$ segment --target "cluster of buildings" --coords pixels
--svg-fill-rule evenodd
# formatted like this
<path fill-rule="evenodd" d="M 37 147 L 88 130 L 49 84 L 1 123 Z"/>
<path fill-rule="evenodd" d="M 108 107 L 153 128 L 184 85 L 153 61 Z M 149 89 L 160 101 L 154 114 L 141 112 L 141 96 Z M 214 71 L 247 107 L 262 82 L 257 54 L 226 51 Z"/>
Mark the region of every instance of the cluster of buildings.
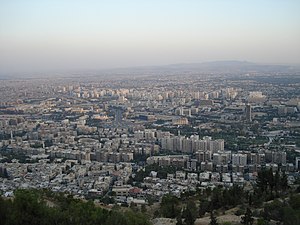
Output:
<path fill-rule="evenodd" d="M 79 198 L 100 196 L 106 193 L 113 184 L 114 182 L 125 183 L 127 182 L 132 172 L 132 168 L 131 164 L 122 163 L 122 164 L 103 163 L 87 161 L 81 161 L 80 163 L 76 160 L 62 160 L 58 159 L 51 163 L 46 158 L 35 163 L 20 163 L 15 160 L 10 163 L 6 163 L 2 164 L 8 171 L 10 179 L 6 179 L 0 178 L 1 182 L 0 187 L 3 194 L 12 192 L 13 190 L 21 188 L 29 188 L 48 189 L 57 192 L 63 192 L 70 193 Z"/>
<path fill-rule="evenodd" d="M 264 168 L 285 171 L 291 180 L 299 175 L 300 162 L 299 158 L 300 148 L 300 85 L 295 83 L 286 87 L 280 84 L 263 83 L 246 77 L 237 80 L 229 75 L 225 77 L 217 74 L 210 77 L 190 74 L 184 77 L 180 76 L 150 77 L 146 76 L 135 79 L 125 78 L 91 78 L 83 79 L 37 80 L 20 82 L 4 81 L 0 84 L 0 166 L 0 190 L 6 194 L 18 188 L 48 188 L 54 191 L 70 192 L 79 197 L 104 196 L 115 192 L 115 199 L 121 203 L 134 201 L 144 204 L 149 196 L 161 197 L 165 193 L 179 194 L 184 191 L 208 186 L 237 184 L 244 185 L 255 181 L 256 174 Z M 152 170 L 137 187 L 132 180 L 139 171 L 154 163 L 162 167 L 171 166 L 177 168 L 176 172 L 162 179 Z"/>

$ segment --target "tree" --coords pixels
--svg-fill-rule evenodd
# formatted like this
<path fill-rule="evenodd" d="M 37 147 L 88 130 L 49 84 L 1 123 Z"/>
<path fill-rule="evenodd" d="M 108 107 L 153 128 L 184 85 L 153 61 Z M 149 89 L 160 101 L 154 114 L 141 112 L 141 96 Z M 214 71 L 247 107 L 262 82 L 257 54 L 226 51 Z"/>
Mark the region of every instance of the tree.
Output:
<path fill-rule="evenodd" d="M 280 175 L 278 171 L 279 170 L 277 170 L 274 177 L 275 187 L 275 192 L 277 196 L 280 186 Z"/>
<path fill-rule="evenodd" d="M 273 201 L 264 205 L 263 218 L 266 220 L 271 220 L 282 221 L 284 214 L 283 212 L 284 204 L 283 202 L 277 199 Z"/>
<path fill-rule="evenodd" d="M 258 173 L 258 176 L 256 181 L 257 187 L 261 194 L 262 193 L 267 192 L 268 182 L 268 174 L 267 170 L 263 170 Z"/>
<path fill-rule="evenodd" d="M 248 202 L 250 206 L 252 205 L 253 201 L 253 197 L 251 193 L 248 195 Z"/>
<path fill-rule="evenodd" d="M 201 200 L 199 207 L 199 215 L 200 217 L 205 215 L 206 212 L 210 210 L 210 202 L 206 200 Z"/>
<path fill-rule="evenodd" d="M 177 197 L 170 195 L 166 195 L 162 198 L 161 207 L 161 211 L 162 215 L 168 218 L 176 218 L 179 212 L 180 214 L 179 203 L 179 199 Z"/>
<path fill-rule="evenodd" d="M 245 215 L 241 218 L 241 223 L 245 225 L 252 225 L 254 222 L 254 218 L 252 216 L 252 210 L 251 212 L 250 208 L 247 208 Z"/>
<path fill-rule="evenodd" d="M 181 213 L 179 213 L 176 218 L 176 225 L 183 225 Z"/>
<path fill-rule="evenodd" d="M 272 194 L 275 184 L 274 180 L 273 171 L 271 167 L 270 170 L 268 170 L 267 178 L 269 187 L 270 187 L 271 193 Z"/>
<path fill-rule="evenodd" d="M 138 209 L 138 208 L 136 203 L 132 202 L 130 203 L 130 207 L 134 212 L 139 210 Z"/>
<path fill-rule="evenodd" d="M 296 210 L 300 210 L 300 195 L 298 194 L 299 195 L 294 195 L 290 197 L 289 201 L 289 205 L 294 209 Z"/>
<path fill-rule="evenodd" d="M 9 220 L 9 218 L 11 211 L 12 201 L 10 199 L 6 200 L 4 200 L 0 195 L 0 221 L 5 221 Z"/>
<path fill-rule="evenodd" d="M 284 171 L 283 173 L 280 180 L 280 184 L 282 191 L 285 191 L 288 187 L 288 183 L 287 176 Z"/>
<path fill-rule="evenodd" d="M 297 211 L 292 208 L 288 206 L 287 206 L 283 208 L 283 224 L 288 225 L 298 225 L 300 222 L 300 220 L 299 211 Z"/>
<path fill-rule="evenodd" d="M 155 201 L 154 197 L 150 195 L 149 194 L 146 198 L 147 201 L 149 206 L 153 205 L 153 204 Z"/>
<path fill-rule="evenodd" d="M 213 189 L 211 199 L 211 203 L 212 209 L 220 209 L 218 208 L 222 207 L 222 203 L 223 199 L 222 192 L 221 188 L 218 187 Z"/>
<path fill-rule="evenodd" d="M 146 213 L 147 210 L 145 205 L 143 204 L 141 207 L 141 211 L 142 213 Z"/>
<path fill-rule="evenodd" d="M 150 224 L 146 217 L 141 213 L 130 210 L 123 212 L 116 210 L 108 210 L 98 207 L 91 201 L 84 202 L 78 199 L 75 199 L 71 196 L 66 196 L 63 194 L 58 194 L 54 193 L 50 195 L 47 192 L 38 190 L 16 190 L 14 200 L 0 198 L 0 224 L 7 225 L 46 225 L 50 224 L 57 225 L 65 225 L 70 224 L 75 225 L 79 225 L 83 224 L 88 225 L 100 224 L 105 225 L 150 225 Z M 44 200 L 46 199 L 54 204 L 54 206 L 48 206 Z"/>
<path fill-rule="evenodd" d="M 217 219 L 214 214 L 214 211 L 211 211 L 210 216 L 210 221 L 209 225 L 218 225 Z"/>
<path fill-rule="evenodd" d="M 185 218 L 185 224 L 188 225 L 193 225 L 197 217 L 197 209 L 194 201 L 190 200 L 191 201 L 188 201 L 186 208 L 183 213 L 183 217 Z"/>
<path fill-rule="evenodd" d="M 115 202 L 115 201 L 113 197 L 105 196 L 101 199 L 101 203 L 102 202 L 107 205 L 110 204 L 116 203 Z"/>
<path fill-rule="evenodd" d="M 268 221 L 263 219 L 264 218 L 259 218 L 257 221 L 257 225 L 268 225 Z"/>

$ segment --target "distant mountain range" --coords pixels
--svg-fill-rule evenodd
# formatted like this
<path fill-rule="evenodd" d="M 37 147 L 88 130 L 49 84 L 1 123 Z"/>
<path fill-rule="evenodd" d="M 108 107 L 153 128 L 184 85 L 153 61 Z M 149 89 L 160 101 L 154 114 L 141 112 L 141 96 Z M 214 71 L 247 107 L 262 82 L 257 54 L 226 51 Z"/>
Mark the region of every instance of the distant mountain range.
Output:
<path fill-rule="evenodd" d="M 0 74 L 0 79 L 23 78 L 33 78 L 56 77 L 76 77 L 78 78 L 82 76 L 127 76 L 127 77 L 131 75 L 138 76 L 149 75 L 153 74 L 157 75 L 170 74 L 168 75 L 185 74 L 210 74 L 214 73 L 221 74 L 225 74 L 258 73 L 269 73 L 274 72 L 285 73 L 289 72 L 294 73 L 300 73 L 300 66 L 279 65 L 275 65 L 259 64 L 246 61 L 211 61 L 213 62 L 193 63 L 185 63 L 165 65 L 155 66 L 143 66 L 120 68 L 106 69 L 92 70 L 60 71 L 56 71 L 37 73 L 30 74 L 32 73 L 4 74 Z"/>
<path fill-rule="evenodd" d="M 146 66 L 126 68 L 121 68 L 117 69 L 107 70 L 105 71 L 118 72 L 140 72 L 138 73 L 144 72 L 149 73 L 154 72 L 158 72 L 162 73 L 164 72 L 177 73 L 188 72 L 211 73 L 236 73 L 259 72 L 286 72 L 290 70 L 295 70 L 300 71 L 300 67 L 291 66 L 285 65 L 272 65 L 258 64 L 250 62 L 244 61 L 211 61 L 213 62 L 195 63 L 188 63 L 174 64 L 158 66 Z"/>

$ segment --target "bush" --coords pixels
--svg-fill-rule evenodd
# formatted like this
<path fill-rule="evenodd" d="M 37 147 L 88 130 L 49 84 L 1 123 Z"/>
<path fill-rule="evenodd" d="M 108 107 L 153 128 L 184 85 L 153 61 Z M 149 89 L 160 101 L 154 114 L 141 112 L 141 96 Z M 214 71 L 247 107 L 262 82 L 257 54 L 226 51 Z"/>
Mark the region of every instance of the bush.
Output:
<path fill-rule="evenodd" d="M 241 209 L 238 209 L 235 213 L 236 216 L 240 216 L 244 214 L 245 212 L 245 210 L 240 208 Z"/>

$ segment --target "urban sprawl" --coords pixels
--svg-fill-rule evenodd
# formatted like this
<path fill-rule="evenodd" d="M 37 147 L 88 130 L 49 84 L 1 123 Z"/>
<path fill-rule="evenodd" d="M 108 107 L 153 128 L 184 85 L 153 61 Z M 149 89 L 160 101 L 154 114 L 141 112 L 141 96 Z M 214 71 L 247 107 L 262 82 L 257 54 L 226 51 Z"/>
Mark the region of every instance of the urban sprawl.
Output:
<path fill-rule="evenodd" d="M 99 200 L 105 196 L 110 196 L 118 203 L 126 203 L 147 204 L 149 200 L 159 201 L 161 197 L 168 193 L 178 196 L 184 192 L 208 187 L 240 185 L 250 189 L 255 182 L 259 171 L 266 168 L 286 174 L 290 183 L 299 177 L 300 161 L 300 82 L 282 82 L 284 74 L 250 74 L 234 75 L 202 74 L 151 76 L 115 76 L 76 78 L 0 80 L 0 191 L 3 196 L 12 196 L 15 189 L 30 188 L 49 189 L 55 192 L 64 192 L 82 198 Z"/>

